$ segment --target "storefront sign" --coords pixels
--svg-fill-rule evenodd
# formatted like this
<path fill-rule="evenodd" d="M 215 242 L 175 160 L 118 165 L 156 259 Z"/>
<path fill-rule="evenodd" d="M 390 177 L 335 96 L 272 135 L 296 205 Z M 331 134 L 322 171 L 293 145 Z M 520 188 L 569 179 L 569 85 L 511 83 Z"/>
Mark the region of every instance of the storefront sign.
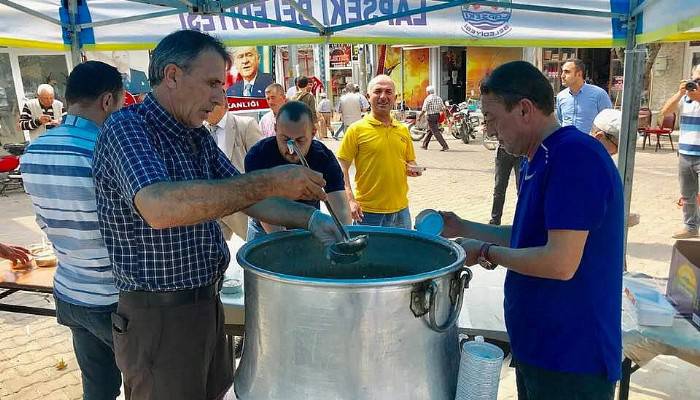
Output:
<path fill-rule="evenodd" d="M 352 49 L 351 45 L 345 44 L 329 44 L 329 60 L 331 68 L 345 68 L 351 66 L 351 57 Z"/>

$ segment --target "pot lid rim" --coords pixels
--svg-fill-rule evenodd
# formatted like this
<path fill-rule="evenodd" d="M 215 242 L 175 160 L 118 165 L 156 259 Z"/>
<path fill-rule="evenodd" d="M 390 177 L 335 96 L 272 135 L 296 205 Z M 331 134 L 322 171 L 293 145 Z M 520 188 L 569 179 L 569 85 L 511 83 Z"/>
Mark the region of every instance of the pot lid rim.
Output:
<path fill-rule="evenodd" d="M 236 254 L 236 258 L 239 264 L 243 269 L 269 279 L 286 283 L 320 287 L 342 287 L 365 288 L 406 285 L 430 280 L 458 270 L 463 267 L 466 256 L 464 249 L 456 243 L 442 237 L 407 229 L 372 226 L 347 226 L 348 232 L 366 233 L 377 232 L 382 233 L 395 232 L 433 242 L 441 243 L 456 253 L 456 261 L 444 267 L 427 272 L 389 278 L 355 279 L 311 278 L 273 272 L 253 265 L 245 257 L 248 252 L 263 244 L 277 239 L 281 237 L 307 235 L 309 231 L 298 229 L 272 233 L 243 245 Z"/>

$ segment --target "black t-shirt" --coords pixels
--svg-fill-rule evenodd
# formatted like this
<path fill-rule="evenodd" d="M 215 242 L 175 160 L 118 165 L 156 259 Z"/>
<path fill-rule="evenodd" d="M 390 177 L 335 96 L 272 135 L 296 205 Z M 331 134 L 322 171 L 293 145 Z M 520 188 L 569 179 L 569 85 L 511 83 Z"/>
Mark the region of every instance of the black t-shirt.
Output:
<path fill-rule="evenodd" d="M 306 156 L 305 157 L 311 169 L 317 172 L 322 173 L 326 183 L 324 190 L 328 193 L 344 190 L 344 183 L 343 174 L 339 164 L 333 152 L 318 140 L 312 140 L 312 143 Z M 292 163 L 288 161 L 280 154 L 275 137 L 273 136 L 261 140 L 252 147 L 248 152 L 245 158 L 245 171 L 249 172 L 257 170 L 271 168 Z M 319 209 L 320 209 L 320 201 L 299 201 Z"/>

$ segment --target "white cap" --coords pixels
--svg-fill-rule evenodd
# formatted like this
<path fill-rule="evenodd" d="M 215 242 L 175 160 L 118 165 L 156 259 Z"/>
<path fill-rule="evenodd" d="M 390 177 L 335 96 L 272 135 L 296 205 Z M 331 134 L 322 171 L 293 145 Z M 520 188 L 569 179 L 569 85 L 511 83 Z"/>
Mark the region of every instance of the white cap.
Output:
<path fill-rule="evenodd" d="M 604 109 L 596 116 L 593 122 L 594 127 L 602 131 L 619 139 L 621 127 L 621 121 L 622 115 L 621 111 L 613 109 Z"/>

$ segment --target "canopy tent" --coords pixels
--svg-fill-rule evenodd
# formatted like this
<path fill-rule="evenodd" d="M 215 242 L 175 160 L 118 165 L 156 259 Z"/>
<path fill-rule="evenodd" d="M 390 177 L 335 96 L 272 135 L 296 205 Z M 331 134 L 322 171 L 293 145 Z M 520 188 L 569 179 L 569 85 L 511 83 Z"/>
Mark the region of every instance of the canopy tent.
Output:
<path fill-rule="evenodd" d="M 640 101 L 642 73 L 645 49 L 636 44 L 662 40 L 674 41 L 700 38 L 700 0 L 572 0 L 563 4 L 559 0 L 373 0 L 49 0 L 0 0 L 0 46 L 71 50 L 74 64 L 79 62 L 81 50 L 125 50 L 153 48 L 162 37 L 177 29 L 195 29 L 214 34 L 230 46 L 329 43 L 368 43 L 426 45 L 563 47 L 626 47 L 622 131 L 630 134 L 621 136 L 619 168 L 625 185 L 625 216 L 629 211 L 636 140 L 637 112 Z"/>
<path fill-rule="evenodd" d="M 254 1 L 228 0 L 215 1 L 141 0 L 28 0 L 24 1 L 0 0 L 0 15 L 4 23 L 0 38 L 0 45 L 17 47 L 66 48 L 71 45 L 71 16 L 75 15 L 80 47 L 89 50 L 121 50 L 153 48 L 164 35 L 178 29 L 196 29 L 214 34 L 229 45 L 263 45 L 328 42 L 437 45 L 563 47 L 606 47 L 623 46 L 625 41 L 625 24 L 629 10 L 629 0 L 576 0 L 562 7 L 560 0 L 537 0 L 528 2 L 451 0 L 261 0 Z M 75 4 L 75 14 L 71 13 L 67 4 Z"/>

